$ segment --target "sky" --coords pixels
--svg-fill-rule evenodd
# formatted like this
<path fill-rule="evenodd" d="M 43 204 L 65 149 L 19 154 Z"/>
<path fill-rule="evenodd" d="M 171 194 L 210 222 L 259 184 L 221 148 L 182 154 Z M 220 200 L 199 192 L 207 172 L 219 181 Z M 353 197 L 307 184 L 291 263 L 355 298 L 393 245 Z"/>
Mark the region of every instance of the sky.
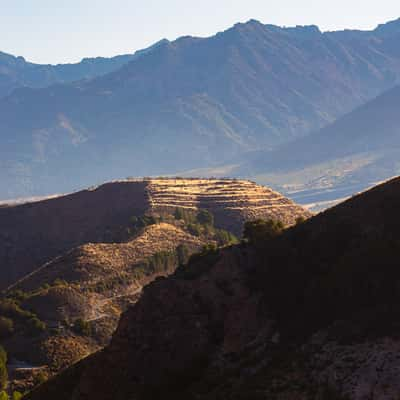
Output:
<path fill-rule="evenodd" d="M 83 57 L 103 56 L 108 57 L 113 55 L 130 53 L 148 46 L 163 38 L 171 40 L 183 35 L 202 36 L 209 36 L 226 29 L 238 22 L 244 22 L 250 19 L 256 19 L 262 22 L 285 26 L 316 24 L 321 30 L 356 29 L 372 29 L 381 23 L 400 18 L 400 0 L 394 0 L 244 0 L 75 0 L 0 0 L 0 51 L 24 57 L 31 62 L 55 64 L 80 61 Z"/>

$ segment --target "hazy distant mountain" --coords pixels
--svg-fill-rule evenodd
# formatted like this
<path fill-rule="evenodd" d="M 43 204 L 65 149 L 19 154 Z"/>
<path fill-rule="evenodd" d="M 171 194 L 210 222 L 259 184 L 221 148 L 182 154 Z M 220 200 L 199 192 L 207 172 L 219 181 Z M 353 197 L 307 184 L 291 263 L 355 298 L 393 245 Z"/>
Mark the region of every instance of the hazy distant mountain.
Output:
<path fill-rule="evenodd" d="M 395 85 L 400 79 L 400 19 L 371 31 L 349 31 L 321 33 L 317 27 L 282 28 L 251 21 L 205 39 L 185 37 L 172 42 L 164 42 L 153 51 L 130 62 L 117 71 L 90 81 L 53 86 L 45 89 L 20 89 L 0 102 L 1 164 L 0 177 L 1 181 L 0 196 L 32 195 L 64 191 L 94 182 L 123 176 L 173 173 L 181 170 L 215 165 L 245 152 L 276 146 L 320 128 Z"/>
<path fill-rule="evenodd" d="M 266 152 L 257 152 L 247 156 L 247 161 L 231 171 L 233 175 L 250 176 L 261 182 L 268 183 L 292 195 L 297 201 L 308 202 L 328 200 L 348 196 L 355 192 L 366 188 L 400 173 L 400 85 L 355 110 L 320 131 L 290 143 L 274 151 Z"/>
<path fill-rule="evenodd" d="M 134 54 L 122 55 L 110 58 L 99 57 L 95 58 L 85 58 L 81 62 L 72 64 L 46 65 L 36 64 L 28 62 L 22 57 L 18 57 L 0 52 L 0 97 L 10 94 L 14 89 L 24 87 L 37 88 L 41 88 L 59 83 L 66 83 L 84 79 L 91 79 L 109 73 L 118 69 L 128 62 L 143 54 L 154 47 L 139 51 Z M 162 42 L 155 44 L 156 47 Z"/>

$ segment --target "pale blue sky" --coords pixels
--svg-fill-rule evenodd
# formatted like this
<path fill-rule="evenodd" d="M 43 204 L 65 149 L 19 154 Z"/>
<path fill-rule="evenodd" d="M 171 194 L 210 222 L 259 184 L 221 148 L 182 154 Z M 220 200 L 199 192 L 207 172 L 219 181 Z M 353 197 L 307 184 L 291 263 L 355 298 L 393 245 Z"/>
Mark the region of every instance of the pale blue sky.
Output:
<path fill-rule="evenodd" d="M 171 40 L 183 35 L 208 36 L 225 29 L 237 22 L 243 22 L 253 18 L 262 22 L 288 26 L 310 24 L 316 24 L 323 30 L 332 30 L 348 28 L 371 29 L 379 23 L 400 18 L 400 0 L 394 0 L 206 0 L 11 0 L 0 0 L 0 51 L 22 56 L 31 61 L 45 63 L 75 62 L 86 56 L 109 56 L 131 52 L 149 45 L 164 37 Z"/>

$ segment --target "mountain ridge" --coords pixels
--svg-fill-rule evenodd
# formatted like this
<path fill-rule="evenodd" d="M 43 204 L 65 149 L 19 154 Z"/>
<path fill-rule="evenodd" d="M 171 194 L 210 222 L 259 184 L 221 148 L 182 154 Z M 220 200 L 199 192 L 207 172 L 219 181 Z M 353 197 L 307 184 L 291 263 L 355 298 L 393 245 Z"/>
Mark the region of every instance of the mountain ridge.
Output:
<path fill-rule="evenodd" d="M 93 57 L 83 58 L 80 62 L 59 64 L 39 64 L 30 62 L 21 56 L 16 56 L 6 53 L 0 51 L 0 98 L 11 94 L 13 90 L 25 87 L 32 88 L 42 88 L 59 83 L 69 83 L 76 81 L 87 79 L 92 79 L 99 76 L 104 75 L 118 69 L 130 61 L 140 56 L 164 43 L 167 39 L 164 39 L 143 50 L 139 50 L 133 54 L 118 55 L 111 57 Z"/>
<path fill-rule="evenodd" d="M 398 109 L 400 98 L 400 86 L 397 86 L 372 100 L 320 130 L 270 152 L 261 151 L 249 156 L 247 160 L 230 170 L 232 174 L 238 176 L 246 176 L 274 187 L 299 201 L 303 195 L 302 203 L 318 201 L 318 192 L 330 199 L 349 196 L 356 192 L 364 190 L 400 173 L 397 161 L 399 149 L 398 136 L 400 123 Z"/>
<path fill-rule="evenodd" d="M 400 79 L 400 56 L 395 45 L 398 38 L 397 22 L 389 33 L 381 34 L 382 29 L 366 32 L 321 32 L 314 27 L 280 28 L 252 21 L 236 26 L 209 38 L 180 38 L 173 42 L 164 42 L 154 50 L 124 65 L 119 70 L 87 82 L 55 86 L 41 90 L 22 89 L 0 103 L 0 131 L 5 134 L 2 156 L 2 180 L 6 183 L 0 196 L 6 198 L 70 191 L 93 182 L 131 175 L 132 170 L 137 175 L 171 174 L 184 170 L 215 165 L 245 152 L 261 148 L 272 148 L 324 126 L 363 103 L 395 85 Z M 63 174 L 63 181 L 54 176 L 55 170 Z"/>

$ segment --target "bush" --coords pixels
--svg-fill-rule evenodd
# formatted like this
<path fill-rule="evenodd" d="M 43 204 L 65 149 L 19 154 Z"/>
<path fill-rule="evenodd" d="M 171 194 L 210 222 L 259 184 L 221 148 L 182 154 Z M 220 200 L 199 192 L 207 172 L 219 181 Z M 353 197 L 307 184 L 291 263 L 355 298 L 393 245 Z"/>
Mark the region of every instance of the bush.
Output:
<path fill-rule="evenodd" d="M 11 298 L 17 301 L 21 302 L 29 298 L 29 293 L 23 291 L 19 289 L 16 289 L 8 294 L 7 297 Z"/>
<path fill-rule="evenodd" d="M 306 220 L 307 219 L 303 216 L 300 216 L 296 218 L 296 225 L 299 225 L 305 222 Z"/>
<path fill-rule="evenodd" d="M 1 345 L 0 347 L 0 365 L 1 363 L 6 364 L 7 362 L 7 354 L 5 350 Z"/>
<path fill-rule="evenodd" d="M 1 391 L 0 394 L 0 400 L 9 400 L 9 396 L 8 395 L 5 391 Z"/>
<path fill-rule="evenodd" d="M 12 335 L 14 331 L 14 325 L 13 320 L 10 319 L 2 316 L 0 316 L 0 338 L 3 339 L 8 337 Z"/>
<path fill-rule="evenodd" d="M 176 251 L 178 259 L 178 263 L 179 265 L 183 265 L 187 263 L 189 259 L 189 250 L 187 246 L 183 244 L 182 244 L 177 247 Z"/>
<path fill-rule="evenodd" d="M 37 316 L 32 316 L 28 321 L 28 333 L 35 336 L 39 335 L 44 332 L 47 328 L 46 324 L 42 321 L 37 318 Z"/>
<path fill-rule="evenodd" d="M 12 396 L 11 400 L 21 400 L 23 398 L 23 394 L 17 391 L 14 391 L 12 395 Z"/>
<path fill-rule="evenodd" d="M 268 240 L 281 234 L 284 229 L 284 224 L 280 221 L 271 219 L 267 220 L 258 219 L 253 221 L 249 221 L 245 223 L 243 235 L 244 239 L 246 239 L 251 243 L 257 245 L 261 244 Z"/>
<path fill-rule="evenodd" d="M 11 318 L 20 317 L 23 312 L 23 311 L 20 307 L 14 300 L 8 299 L 1 299 L 0 302 L 0 314 L 7 317 Z"/>
<path fill-rule="evenodd" d="M 187 227 L 188 230 L 190 234 L 192 234 L 194 236 L 200 236 L 202 233 L 202 229 L 201 225 L 197 224 L 189 224 Z"/>
<path fill-rule="evenodd" d="M 6 388 L 8 379 L 8 373 L 6 363 L 7 365 L 7 354 L 4 349 L 4 348 L 0 346 L 0 390 L 4 390 Z M 1 400 L 1 396 L 0 399 Z"/>
<path fill-rule="evenodd" d="M 81 318 L 79 318 L 74 322 L 73 329 L 76 333 L 81 334 L 79 335 L 90 336 L 91 334 L 91 327 L 89 323 Z"/>
<path fill-rule="evenodd" d="M 237 244 L 239 241 L 237 237 L 235 235 L 228 231 L 220 229 L 219 229 L 215 231 L 215 233 L 214 237 L 220 247 L 221 246 L 235 244 Z"/>
<path fill-rule="evenodd" d="M 177 270 L 175 276 L 182 279 L 189 280 L 197 279 L 200 275 L 201 276 L 208 271 L 215 265 L 219 258 L 220 254 L 218 247 L 214 244 L 209 244 L 204 246 L 201 252 L 196 254 L 192 255 L 186 265 L 181 265 Z"/>
<path fill-rule="evenodd" d="M 176 208 L 174 214 L 174 218 L 177 220 L 183 220 L 184 218 L 184 214 L 182 209 L 180 208 Z"/>
<path fill-rule="evenodd" d="M 214 217 L 210 211 L 203 209 L 199 211 L 197 215 L 197 221 L 202 225 L 213 226 L 214 224 Z"/>
<path fill-rule="evenodd" d="M 43 371 L 40 371 L 34 378 L 34 382 L 35 386 L 38 386 L 46 382 L 49 378 L 47 373 Z"/>
<path fill-rule="evenodd" d="M 58 278 L 53 282 L 53 286 L 57 286 L 61 287 L 68 286 L 68 283 L 64 280 Z"/>

